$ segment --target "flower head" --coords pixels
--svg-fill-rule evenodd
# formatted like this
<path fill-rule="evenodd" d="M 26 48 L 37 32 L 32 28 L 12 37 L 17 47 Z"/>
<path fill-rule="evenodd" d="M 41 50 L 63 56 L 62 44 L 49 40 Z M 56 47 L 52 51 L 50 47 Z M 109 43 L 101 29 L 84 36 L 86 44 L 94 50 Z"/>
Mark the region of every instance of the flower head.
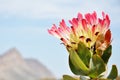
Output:
<path fill-rule="evenodd" d="M 97 49 L 100 50 L 104 50 L 110 45 L 111 39 L 111 32 L 109 28 L 110 22 L 109 16 L 103 12 L 102 13 L 102 17 L 103 17 L 102 19 L 97 17 L 97 16 L 96 12 L 91 13 L 93 14 L 88 13 L 83 16 L 81 13 L 78 13 L 78 14 L 77 18 L 73 18 L 73 19 L 69 21 L 71 25 L 70 27 L 67 26 L 64 20 L 61 21 L 59 25 L 59 27 L 57 27 L 54 23 L 52 27 L 52 28 L 47 31 L 52 35 L 55 36 L 61 40 L 65 46 L 70 47 L 76 49 L 79 42 L 83 42 L 89 49 L 93 49 L 93 48 L 97 50 Z"/>
<path fill-rule="evenodd" d="M 94 13 L 88 13 L 83 16 L 81 13 L 78 13 L 78 14 L 77 18 L 73 18 L 72 20 L 69 20 L 69 22 L 71 25 L 70 27 L 66 25 L 65 21 L 63 19 L 60 23 L 58 28 L 54 23 L 51 29 L 48 29 L 48 31 L 51 35 L 55 36 L 61 40 L 62 42 L 66 47 L 69 53 L 69 65 L 72 72 L 77 75 L 84 76 L 84 79 L 80 78 L 82 80 L 89 78 L 89 79 L 96 80 L 103 80 L 104 78 L 104 74 L 103 74 L 106 70 L 106 66 L 110 57 L 112 53 L 111 36 L 111 32 L 109 27 L 110 25 L 110 20 L 108 15 L 103 12 L 102 13 L 102 18 L 98 18 L 96 12 L 92 12 Z M 117 68 L 114 64 L 110 73 L 106 80 L 110 79 L 112 80 L 116 78 L 118 73 Z M 63 76 L 63 79 L 67 80 L 70 79 L 75 79 L 67 75 Z M 87 78 L 85 77 L 86 75 L 87 77 Z"/>

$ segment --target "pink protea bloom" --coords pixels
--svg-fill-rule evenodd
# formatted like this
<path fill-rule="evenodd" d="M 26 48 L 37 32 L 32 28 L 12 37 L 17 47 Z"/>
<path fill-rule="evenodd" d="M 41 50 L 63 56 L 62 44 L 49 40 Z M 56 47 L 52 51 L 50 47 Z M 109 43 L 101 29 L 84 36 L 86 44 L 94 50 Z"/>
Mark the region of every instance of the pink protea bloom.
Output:
<path fill-rule="evenodd" d="M 52 27 L 52 28 L 47 31 L 52 35 L 55 36 L 61 40 L 65 46 L 70 47 L 74 49 L 76 49 L 79 42 L 82 42 L 90 49 L 94 47 L 97 51 L 97 49 L 102 50 L 104 50 L 110 45 L 111 41 L 111 32 L 109 28 L 110 22 L 109 16 L 103 12 L 102 13 L 102 17 L 104 18 L 100 19 L 102 18 L 97 18 L 97 16 L 96 12 L 91 13 L 93 14 L 88 13 L 83 16 L 81 13 L 78 13 L 78 14 L 77 18 L 73 18 L 73 19 L 69 21 L 71 25 L 70 27 L 67 26 L 64 20 L 61 21 L 59 25 L 59 27 L 57 27 L 54 23 Z"/>

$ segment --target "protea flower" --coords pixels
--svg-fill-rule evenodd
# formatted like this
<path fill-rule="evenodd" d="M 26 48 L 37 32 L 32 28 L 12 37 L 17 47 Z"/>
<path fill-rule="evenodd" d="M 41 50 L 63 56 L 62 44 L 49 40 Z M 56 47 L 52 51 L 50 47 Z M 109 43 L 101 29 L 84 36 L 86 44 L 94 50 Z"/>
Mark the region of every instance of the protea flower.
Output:
<path fill-rule="evenodd" d="M 97 16 L 96 12 L 91 13 L 93 14 L 88 13 L 83 16 L 81 13 L 78 13 L 78 14 L 77 18 L 73 18 L 73 19 L 69 21 L 71 25 L 70 27 L 67 26 L 64 20 L 61 21 L 58 28 L 54 23 L 52 27 L 52 28 L 47 31 L 52 35 L 55 36 L 61 40 L 62 42 L 66 47 L 69 53 L 69 65 L 72 72 L 77 75 L 88 76 L 90 80 L 106 80 L 110 79 L 112 80 L 116 78 L 117 76 L 117 69 L 115 65 L 112 66 L 112 69 L 109 75 L 106 79 L 102 77 L 104 72 L 106 71 L 106 66 L 108 61 L 110 57 L 112 52 L 111 39 L 111 32 L 109 27 L 110 25 L 110 20 L 108 15 L 103 12 L 102 13 L 102 19 L 97 17 Z M 77 80 L 75 79 L 74 79 L 69 76 L 65 76 L 67 75 L 63 76 L 64 80 Z M 81 80 L 85 80 L 83 79 L 81 78 Z"/>
<path fill-rule="evenodd" d="M 84 16 L 80 13 L 79 12 L 77 18 L 74 18 L 68 22 L 72 23 L 71 24 L 71 25 L 69 28 L 66 24 L 64 20 L 61 21 L 59 25 L 59 27 L 55 27 L 57 26 L 54 24 L 53 24 L 52 28 L 47 31 L 50 33 L 50 34 L 55 36 L 61 40 L 65 46 L 70 47 L 76 49 L 77 47 L 77 45 L 80 41 L 84 43 L 87 47 L 93 51 L 98 49 L 103 51 L 104 50 L 110 45 L 111 39 L 111 32 L 109 28 L 110 22 L 109 16 L 103 12 L 102 13 L 102 17 L 103 17 L 102 19 L 98 18 L 97 19 L 97 15 L 96 12 L 91 13 L 93 14 L 88 13 Z"/>

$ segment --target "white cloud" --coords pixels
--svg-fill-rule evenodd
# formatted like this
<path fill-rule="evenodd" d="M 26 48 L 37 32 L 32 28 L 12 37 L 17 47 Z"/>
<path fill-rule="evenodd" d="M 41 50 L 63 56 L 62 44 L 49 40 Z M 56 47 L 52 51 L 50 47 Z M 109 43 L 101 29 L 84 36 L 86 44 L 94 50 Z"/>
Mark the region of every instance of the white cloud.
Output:
<path fill-rule="evenodd" d="M 4 0 L 0 1 L 0 11 L 1 15 L 2 13 L 9 16 L 10 15 L 18 16 L 22 17 L 33 18 L 40 18 L 57 17 L 65 17 L 65 18 L 69 17 L 73 14 L 77 13 L 78 11 L 85 12 L 92 11 L 97 10 L 95 11 L 102 12 L 100 11 L 105 10 L 109 12 L 111 11 L 107 10 L 111 8 L 113 9 L 112 12 L 118 9 L 116 7 L 114 10 L 114 5 L 111 6 L 110 4 L 110 0 L 109 2 L 107 1 L 92 1 L 86 0 L 82 1 L 74 0 L 75 1 L 71 0 L 48 0 L 50 1 L 46 0 Z"/>
<path fill-rule="evenodd" d="M 107 1 L 105 0 L 94 1 L 86 0 L 73 0 L 75 1 L 71 0 L 48 0 L 50 1 L 46 0 L 0 0 L 0 15 L 1 15 L 6 18 L 7 17 L 13 16 L 18 17 L 31 18 L 29 19 L 34 18 L 39 18 L 37 19 L 47 18 L 59 18 L 70 19 L 74 16 L 76 16 L 78 12 L 84 13 L 89 12 L 97 11 L 98 15 L 101 15 L 101 12 L 104 11 L 109 14 L 111 19 L 113 20 L 114 24 L 120 23 L 120 18 L 119 13 L 120 15 L 120 9 L 119 11 L 120 6 L 116 3 L 114 3 L 118 1 L 113 2 L 112 0 Z"/>
<path fill-rule="evenodd" d="M 57 10 L 54 6 L 55 5 L 53 5 L 49 3 L 44 0 L 13 0 L 11 1 L 7 0 L 5 1 L 1 1 L 0 4 L 0 12 L 4 14 L 4 13 L 8 15 L 10 15 L 8 14 L 20 16 L 27 17 L 42 17 L 45 13 L 49 13 L 53 11 L 54 9 L 54 11 Z"/>

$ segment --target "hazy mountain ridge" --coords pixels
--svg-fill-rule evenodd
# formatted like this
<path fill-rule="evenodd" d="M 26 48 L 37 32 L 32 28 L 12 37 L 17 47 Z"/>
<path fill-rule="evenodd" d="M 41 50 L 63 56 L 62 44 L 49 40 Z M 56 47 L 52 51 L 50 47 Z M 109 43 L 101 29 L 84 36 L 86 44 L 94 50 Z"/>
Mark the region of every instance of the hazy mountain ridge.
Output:
<path fill-rule="evenodd" d="M 53 74 L 52 75 L 51 71 L 48 70 L 43 64 L 38 61 L 34 59 L 24 59 L 21 55 L 19 51 L 15 48 L 13 48 L 11 49 L 3 54 L 3 55 L 0 56 L 0 80 L 37 80 L 45 78 L 55 78 Z"/>

